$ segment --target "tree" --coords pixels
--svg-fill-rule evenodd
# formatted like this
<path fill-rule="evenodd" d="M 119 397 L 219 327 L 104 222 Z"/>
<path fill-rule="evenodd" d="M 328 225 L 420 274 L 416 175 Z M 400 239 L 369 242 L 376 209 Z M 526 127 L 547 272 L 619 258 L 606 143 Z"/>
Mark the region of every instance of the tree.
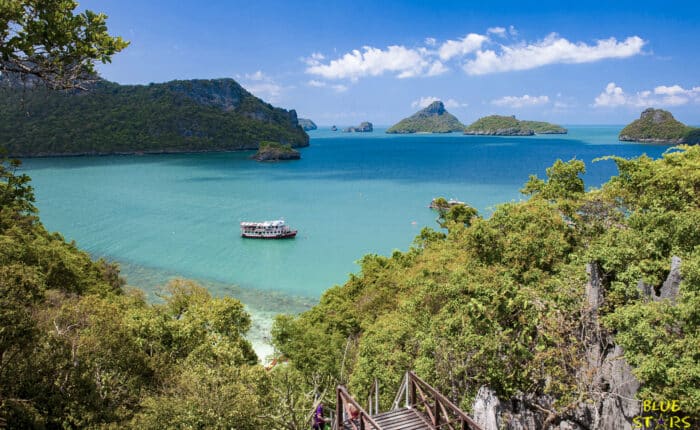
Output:
<path fill-rule="evenodd" d="M 119 37 L 114 37 L 108 34 L 106 24 L 107 15 L 87 10 L 81 13 L 73 14 L 79 3 L 72 0 L 0 0 L 0 72 L 24 78 L 35 78 L 54 89 L 83 88 L 82 83 L 95 79 L 94 61 L 105 63 L 110 62 L 113 55 L 128 46 L 128 42 Z"/>

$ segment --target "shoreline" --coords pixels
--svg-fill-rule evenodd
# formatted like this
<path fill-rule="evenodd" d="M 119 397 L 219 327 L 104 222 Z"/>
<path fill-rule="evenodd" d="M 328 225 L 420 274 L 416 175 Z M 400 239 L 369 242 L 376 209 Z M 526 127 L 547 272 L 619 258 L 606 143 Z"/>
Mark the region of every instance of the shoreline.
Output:
<path fill-rule="evenodd" d="M 233 153 L 251 151 L 257 151 L 257 147 L 251 148 L 229 149 L 182 150 L 169 150 L 135 151 L 99 152 L 57 153 L 43 153 L 31 155 L 8 154 L 7 158 L 26 159 L 52 158 L 95 157 L 122 156 L 133 156 L 162 155 L 190 155 L 214 153 Z M 292 148 L 304 148 L 310 146 L 308 145 L 292 145 Z"/>
<path fill-rule="evenodd" d="M 191 278 L 169 271 L 115 260 L 120 266 L 121 275 L 127 280 L 128 287 L 140 289 L 146 294 L 147 302 L 152 305 L 160 301 L 155 295 L 159 288 L 167 284 L 170 280 L 180 278 L 194 281 L 206 289 L 214 297 L 231 297 L 241 302 L 250 317 L 251 325 L 245 337 L 251 344 L 261 364 L 265 364 L 271 359 L 274 349 L 270 342 L 271 329 L 275 316 L 282 314 L 297 314 L 309 309 L 318 302 L 318 298 L 296 296 L 273 290 L 259 290 L 238 285 L 232 282 L 224 282 L 215 280 Z"/>

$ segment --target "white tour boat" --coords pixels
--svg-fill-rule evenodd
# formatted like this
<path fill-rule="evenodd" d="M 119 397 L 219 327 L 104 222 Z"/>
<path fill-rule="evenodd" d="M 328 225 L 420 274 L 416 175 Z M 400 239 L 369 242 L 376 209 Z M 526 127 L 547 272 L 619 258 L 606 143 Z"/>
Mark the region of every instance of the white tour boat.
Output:
<path fill-rule="evenodd" d="M 285 224 L 285 220 L 277 220 L 258 222 L 240 222 L 241 236 L 245 238 L 274 239 L 293 238 L 297 235 L 297 230 L 291 230 L 289 226 Z"/>

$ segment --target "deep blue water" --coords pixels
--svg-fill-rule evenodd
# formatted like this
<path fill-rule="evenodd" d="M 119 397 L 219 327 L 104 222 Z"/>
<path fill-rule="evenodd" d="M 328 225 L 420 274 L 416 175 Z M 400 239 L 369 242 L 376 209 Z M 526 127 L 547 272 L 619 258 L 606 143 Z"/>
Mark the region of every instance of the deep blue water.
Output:
<path fill-rule="evenodd" d="M 521 137 L 485 137 L 454 135 L 387 135 L 380 129 L 372 133 L 349 134 L 319 130 L 311 132 L 311 146 L 302 150 L 302 160 L 276 163 L 258 163 L 248 159 L 250 152 L 207 154 L 24 159 L 24 165 L 33 180 L 42 221 L 51 230 L 59 231 L 95 256 L 120 261 L 129 283 L 150 290 L 175 275 L 203 281 L 215 294 L 231 294 L 241 298 L 254 310 L 270 313 L 298 310 L 317 299 L 327 287 L 345 282 L 349 273 L 357 271 L 356 261 L 368 253 L 390 254 L 394 249 L 405 250 L 423 226 L 437 227 L 435 214 L 426 207 L 436 195 L 465 201 L 487 215 L 498 203 L 521 199 L 519 191 L 531 173 L 544 177 L 545 169 L 557 159 L 579 158 L 587 163 L 586 186 L 598 186 L 617 173 L 613 161 L 591 162 L 595 158 L 606 155 L 659 157 L 668 146 L 617 142 L 618 126 L 572 126 L 568 135 Z M 239 221 L 273 219 L 281 217 L 300 232 L 296 239 L 281 241 L 246 240 L 239 237 Z"/>

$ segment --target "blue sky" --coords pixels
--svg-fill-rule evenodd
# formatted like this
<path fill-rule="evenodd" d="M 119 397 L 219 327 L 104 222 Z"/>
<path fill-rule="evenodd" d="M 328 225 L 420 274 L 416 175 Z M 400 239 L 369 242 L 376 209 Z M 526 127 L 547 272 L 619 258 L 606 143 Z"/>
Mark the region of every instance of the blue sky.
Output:
<path fill-rule="evenodd" d="M 104 78 L 124 84 L 143 84 L 179 79 L 232 77 L 260 98 L 322 124 L 353 125 L 366 120 L 378 125 L 390 125 L 437 98 L 445 102 L 447 109 L 467 124 L 487 114 L 514 114 L 520 118 L 571 124 L 626 124 L 648 106 L 670 109 L 680 121 L 700 125 L 700 2 L 680 1 L 551 2 L 425 1 L 233 1 L 91 0 L 82 2 L 80 7 L 107 13 L 110 32 L 131 41 L 131 46 L 115 56 L 112 63 L 98 67 Z"/>

